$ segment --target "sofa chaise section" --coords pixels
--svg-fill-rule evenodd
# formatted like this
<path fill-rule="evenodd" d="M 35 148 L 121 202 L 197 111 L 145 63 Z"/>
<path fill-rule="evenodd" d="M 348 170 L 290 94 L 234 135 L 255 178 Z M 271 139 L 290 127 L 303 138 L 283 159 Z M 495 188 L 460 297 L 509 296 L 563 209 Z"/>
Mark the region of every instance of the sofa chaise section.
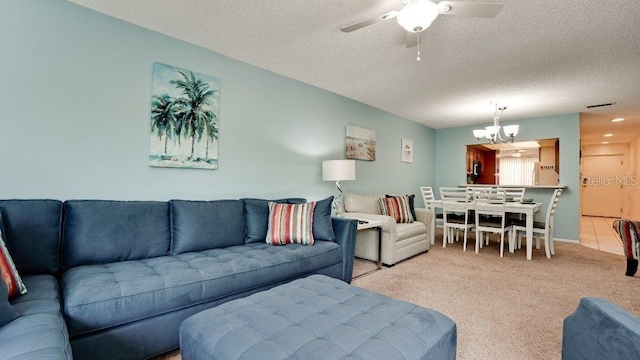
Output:
<path fill-rule="evenodd" d="M 29 359 L 73 359 L 67 329 L 62 312 L 57 276 L 59 271 L 60 225 L 62 214 L 62 202 L 55 200 L 0 200 L 0 206 L 7 247 L 18 271 L 27 289 L 27 293 L 11 299 L 11 305 L 19 317 L 0 328 L 0 359 L 6 360 Z"/>
<path fill-rule="evenodd" d="M 0 328 L 0 359 L 72 359 L 72 353 L 69 338 L 60 303 L 58 282 L 54 276 L 48 275 L 30 275 L 22 278 L 29 292 L 12 300 L 12 305 L 19 317 L 8 324 Z"/>
<path fill-rule="evenodd" d="M 322 269 L 334 277 L 340 278 L 342 271 L 342 249 L 334 242 L 319 242 L 311 247 L 295 244 L 285 247 L 278 247 L 257 243 L 176 255 L 98 265 L 88 265 L 76 267 L 66 272 L 63 276 L 65 304 L 65 311 L 69 320 L 69 330 L 73 337 L 182 309 L 191 306 L 221 299 L 302 276 Z"/>

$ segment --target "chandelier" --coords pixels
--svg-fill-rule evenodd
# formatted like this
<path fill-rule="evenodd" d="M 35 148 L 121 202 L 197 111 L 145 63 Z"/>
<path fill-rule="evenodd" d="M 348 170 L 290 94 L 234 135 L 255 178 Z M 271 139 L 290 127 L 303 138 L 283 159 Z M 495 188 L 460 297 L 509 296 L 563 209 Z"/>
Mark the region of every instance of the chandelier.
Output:
<path fill-rule="evenodd" d="M 499 140 L 500 141 L 506 143 L 510 143 L 514 141 L 515 136 L 517 136 L 519 129 L 519 125 L 508 125 L 503 127 L 502 128 L 499 123 L 499 119 L 503 111 L 508 108 L 505 106 L 499 106 L 496 102 L 493 118 L 493 126 L 487 126 L 483 129 L 479 129 L 473 130 L 473 134 L 477 139 L 479 141 L 484 138 L 488 140 L 490 144 L 493 144 Z M 501 127 L 507 139 L 503 139 L 500 134 Z"/>

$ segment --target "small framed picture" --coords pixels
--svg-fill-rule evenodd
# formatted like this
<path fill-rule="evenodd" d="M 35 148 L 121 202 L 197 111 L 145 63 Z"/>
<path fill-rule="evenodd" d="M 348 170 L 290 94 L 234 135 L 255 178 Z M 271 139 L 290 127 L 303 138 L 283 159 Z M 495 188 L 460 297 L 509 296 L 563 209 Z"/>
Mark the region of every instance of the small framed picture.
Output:
<path fill-rule="evenodd" d="M 371 161 L 375 161 L 376 137 L 375 131 L 350 125 L 346 125 L 346 158 L 351 159 Z"/>
<path fill-rule="evenodd" d="M 406 139 L 402 139 L 401 146 L 401 161 L 404 162 L 409 163 L 413 163 L 413 141 Z"/>

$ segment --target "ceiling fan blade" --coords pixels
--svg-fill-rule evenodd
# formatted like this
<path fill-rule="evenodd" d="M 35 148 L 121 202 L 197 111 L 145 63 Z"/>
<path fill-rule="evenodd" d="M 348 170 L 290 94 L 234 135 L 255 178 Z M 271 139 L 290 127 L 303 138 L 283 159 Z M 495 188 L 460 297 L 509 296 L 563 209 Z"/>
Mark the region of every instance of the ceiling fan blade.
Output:
<path fill-rule="evenodd" d="M 439 14 L 470 17 L 492 18 L 499 14 L 504 5 L 496 3 L 478 3 L 470 2 L 448 1 L 442 1 L 438 3 Z"/>
<path fill-rule="evenodd" d="M 418 33 L 407 32 L 406 39 L 406 48 L 411 48 L 416 46 L 419 44 L 419 40 Z"/>
<path fill-rule="evenodd" d="M 366 20 L 346 27 L 341 29 L 341 31 L 347 33 L 363 28 L 381 21 L 396 17 L 399 11 L 392 11 L 385 14 Z"/>

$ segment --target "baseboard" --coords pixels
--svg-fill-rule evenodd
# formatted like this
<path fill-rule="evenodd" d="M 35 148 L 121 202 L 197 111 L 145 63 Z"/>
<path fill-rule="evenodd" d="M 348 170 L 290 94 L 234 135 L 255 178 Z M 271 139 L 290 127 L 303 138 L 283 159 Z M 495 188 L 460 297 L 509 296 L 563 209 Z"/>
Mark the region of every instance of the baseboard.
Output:
<path fill-rule="evenodd" d="M 554 238 L 555 243 L 556 242 L 560 242 L 571 243 L 579 244 L 581 242 L 578 240 L 568 239 Z"/>

